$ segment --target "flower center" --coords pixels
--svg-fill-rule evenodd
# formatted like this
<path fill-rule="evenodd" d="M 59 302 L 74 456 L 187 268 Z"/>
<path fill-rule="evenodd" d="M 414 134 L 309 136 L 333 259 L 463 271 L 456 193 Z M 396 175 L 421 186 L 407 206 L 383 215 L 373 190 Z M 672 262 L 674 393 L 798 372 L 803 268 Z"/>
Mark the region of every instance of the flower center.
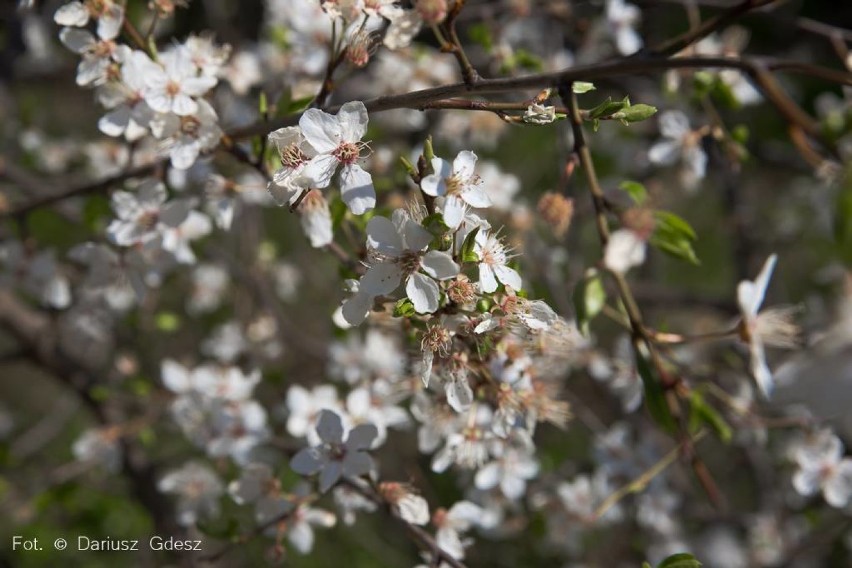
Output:
<path fill-rule="evenodd" d="M 165 88 L 166 92 L 169 96 L 173 97 L 177 96 L 180 92 L 181 88 L 179 83 L 175 81 L 169 81 Z"/>
<path fill-rule="evenodd" d="M 181 125 L 181 132 L 188 135 L 193 136 L 197 135 L 201 125 L 200 121 L 196 118 L 191 116 L 180 117 Z"/>
<path fill-rule="evenodd" d="M 410 275 L 419 270 L 421 262 L 421 258 L 419 253 L 412 251 L 407 251 L 398 258 L 398 263 L 401 269 L 406 276 Z"/>
<path fill-rule="evenodd" d="M 142 213 L 137 220 L 137 224 L 141 227 L 146 230 L 151 230 L 158 224 L 159 220 L 159 211 L 155 209 L 151 209 Z"/>
<path fill-rule="evenodd" d="M 283 165 L 289 168 L 295 168 L 301 165 L 307 161 L 307 157 L 297 143 L 292 143 L 280 151 L 280 158 Z"/>
<path fill-rule="evenodd" d="M 340 162 L 344 164 L 352 164 L 357 161 L 360 156 L 360 149 L 358 144 L 350 142 L 343 142 L 334 150 L 333 154 L 337 159 Z"/>

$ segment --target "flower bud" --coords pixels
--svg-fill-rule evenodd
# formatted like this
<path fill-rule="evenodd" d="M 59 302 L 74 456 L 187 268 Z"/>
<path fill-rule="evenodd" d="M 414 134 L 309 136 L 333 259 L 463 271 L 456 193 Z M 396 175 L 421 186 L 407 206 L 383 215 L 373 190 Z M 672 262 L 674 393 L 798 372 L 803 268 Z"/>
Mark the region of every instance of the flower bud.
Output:
<path fill-rule="evenodd" d="M 432 25 L 441 23 L 446 18 L 448 10 L 448 5 L 447 0 L 417 0 L 415 7 L 421 17 L 427 25 Z"/>
<path fill-rule="evenodd" d="M 424 525 L 428 523 L 430 519 L 428 504 L 425 499 L 416 494 L 414 490 L 410 485 L 396 482 L 384 482 L 379 484 L 378 490 L 383 499 L 390 505 L 396 515 L 408 523 L 418 525 Z"/>

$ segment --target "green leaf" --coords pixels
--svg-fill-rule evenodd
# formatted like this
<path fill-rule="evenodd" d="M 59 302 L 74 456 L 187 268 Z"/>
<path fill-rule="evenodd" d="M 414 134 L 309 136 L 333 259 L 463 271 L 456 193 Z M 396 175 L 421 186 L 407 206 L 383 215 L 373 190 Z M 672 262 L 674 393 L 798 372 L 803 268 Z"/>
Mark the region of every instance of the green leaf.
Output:
<path fill-rule="evenodd" d="M 584 279 L 579 282 L 575 288 L 573 295 L 573 301 L 576 315 L 577 325 L 583 335 L 589 335 L 589 323 L 602 311 L 606 301 L 606 294 L 600 274 L 595 270 L 591 270 Z"/>
<path fill-rule="evenodd" d="M 642 567 L 643 568 L 654 568 L 647 562 L 643 562 Z"/>
<path fill-rule="evenodd" d="M 595 85 L 590 82 L 577 81 L 577 82 L 572 83 L 572 89 L 575 94 L 583 94 L 596 89 Z"/>
<path fill-rule="evenodd" d="M 651 245 L 674 257 L 696 265 L 700 264 L 693 247 L 693 243 L 697 240 L 697 236 L 693 228 L 684 219 L 673 213 L 666 211 L 655 211 L 654 214 L 657 224 L 655 231 L 650 240 Z"/>
<path fill-rule="evenodd" d="M 461 247 L 460 258 L 463 263 L 471 262 L 472 263 L 476 263 L 480 260 L 474 249 L 476 237 L 480 230 L 480 227 L 477 227 L 467 235 Z"/>
<path fill-rule="evenodd" d="M 407 298 L 398 300 L 394 308 L 393 315 L 395 317 L 408 317 L 412 316 L 416 313 L 412 302 Z"/>
<path fill-rule="evenodd" d="M 468 38 L 473 42 L 479 45 L 487 51 L 491 51 L 493 45 L 493 41 L 490 29 L 485 23 L 479 23 L 472 25 L 468 28 L 467 33 Z"/>
<path fill-rule="evenodd" d="M 693 555 L 686 553 L 679 553 L 669 557 L 659 564 L 657 568 L 699 568 L 703 565 Z"/>
<path fill-rule="evenodd" d="M 710 93 L 713 98 L 721 104 L 733 110 L 739 109 L 742 105 L 730 86 L 717 76 Z"/>
<path fill-rule="evenodd" d="M 617 119 L 627 124 L 643 121 L 654 116 L 657 112 L 657 108 L 651 105 L 641 104 L 631 105 L 612 115 L 612 119 Z"/>
<path fill-rule="evenodd" d="M 634 351 L 636 362 L 637 370 L 643 382 L 645 402 L 649 412 L 654 420 L 668 433 L 673 433 L 677 430 L 677 425 L 668 405 L 660 377 L 656 376 L 655 372 L 648 363 L 634 342 Z"/>
<path fill-rule="evenodd" d="M 621 101 L 613 101 L 611 97 L 608 97 L 605 101 L 589 111 L 589 117 L 592 119 L 598 119 L 612 116 L 612 115 L 630 105 L 629 98 L 627 97 Z"/>
<path fill-rule="evenodd" d="M 690 416 L 689 423 L 691 431 L 696 432 L 704 423 L 712 428 L 723 442 L 729 443 L 732 438 L 733 433 L 731 428 L 717 410 L 708 404 L 700 392 L 693 390 L 690 395 Z"/>
<path fill-rule="evenodd" d="M 268 100 L 265 91 L 261 91 L 259 97 L 258 108 L 260 116 L 266 116 L 268 112 Z"/>
<path fill-rule="evenodd" d="M 648 194 L 647 190 L 643 184 L 635 181 L 626 180 L 619 185 L 619 189 L 625 191 L 637 205 L 641 205 L 646 201 Z"/>
<path fill-rule="evenodd" d="M 157 328 L 164 332 L 169 333 L 177 331 L 181 325 L 181 320 L 179 316 L 172 312 L 161 312 L 156 315 L 155 322 Z"/>

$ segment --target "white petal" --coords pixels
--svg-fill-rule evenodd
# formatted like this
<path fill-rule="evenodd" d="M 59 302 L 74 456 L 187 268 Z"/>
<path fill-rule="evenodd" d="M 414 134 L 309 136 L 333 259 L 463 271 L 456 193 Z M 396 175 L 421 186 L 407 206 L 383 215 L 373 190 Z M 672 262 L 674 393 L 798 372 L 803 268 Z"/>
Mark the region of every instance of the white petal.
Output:
<path fill-rule="evenodd" d="M 660 132 L 664 137 L 676 140 L 680 140 L 691 131 L 688 117 L 681 111 L 674 110 L 661 113 L 659 120 Z"/>
<path fill-rule="evenodd" d="M 405 220 L 402 226 L 402 233 L 404 237 L 404 246 L 408 249 L 414 251 L 420 251 L 426 248 L 433 239 L 433 235 L 418 223 L 409 218 Z"/>
<path fill-rule="evenodd" d="M 446 195 L 446 185 L 444 179 L 440 175 L 432 174 L 424 177 L 421 181 L 420 186 L 423 192 L 434 197 Z"/>
<path fill-rule="evenodd" d="M 117 137 L 123 135 L 130 121 L 131 113 L 131 109 L 126 105 L 122 105 L 100 118 L 98 124 L 99 130 L 108 136 Z"/>
<path fill-rule="evenodd" d="M 310 180 L 312 186 L 321 189 L 329 186 L 338 164 L 338 160 L 331 154 L 319 154 L 310 160 L 305 166 L 303 175 Z"/>
<path fill-rule="evenodd" d="M 324 442 L 340 444 L 343 440 L 343 427 L 341 417 L 335 412 L 328 410 L 322 410 L 320 413 L 317 428 L 317 433 Z"/>
<path fill-rule="evenodd" d="M 475 485 L 477 489 L 484 490 L 488 490 L 494 488 L 500 482 L 501 469 L 498 462 L 491 462 L 478 471 L 475 477 Z"/>
<path fill-rule="evenodd" d="M 81 54 L 87 52 L 95 46 L 96 41 L 93 35 L 85 30 L 70 28 L 65 28 L 59 33 L 60 41 L 69 49 L 75 53 Z"/>
<path fill-rule="evenodd" d="M 823 488 L 823 493 L 827 503 L 833 507 L 840 508 L 845 507 L 852 496 L 852 459 L 846 458 L 836 465 L 833 473 L 825 482 Z"/>
<path fill-rule="evenodd" d="M 469 408 L 473 401 L 473 393 L 469 384 L 465 378 L 455 378 L 446 382 L 445 386 L 445 390 L 448 404 L 457 412 L 463 412 Z"/>
<path fill-rule="evenodd" d="M 471 151 L 461 151 L 454 160 L 452 169 L 453 173 L 461 179 L 466 180 L 470 178 L 474 175 L 475 167 L 477 161 L 477 157 L 475 153 Z"/>
<path fill-rule="evenodd" d="M 341 476 L 343 467 L 341 461 L 332 460 L 325 465 L 320 475 L 319 482 L 319 488 L 320 492 L 325 493 L 338 482 Z"/>
<path fill-rule="evenodd" d="M 765 294 L 777 260 L 777 255 L 773 254 L 767 260 L 755 281 L 744 281 L 739 284 L 737 289 L 738 301 L 740 308 L 744 315 L 749 316 L 755 316 L 758 312 L 764 300 Z"/>
<path fill-rule="evenodd" d="M 342 173 L 340 181 L 341 189 L 341 197 L 353 214 L 360 215 L 374 208 L 376 203 L 376 195 L 371 175 L 356 164 L 351 164 L 344 167 Z"/>
<path fill-rule="evenodd" d="M 466 207 L 464 202 L 460 197 L 453 195 L 446 198 L 444 201 L 442 209 L 442 214 L 444 222 L 450 229 L 458 229 L 464 219 L 466 211 Z"/>
<path fill-rule="evenodd" d="M 751 364 L 751 370 L 756 382 L 762 393 L 766 398 L 770 397 L 773 387 L 773 379 L 772 374 L 765 360 L 765 353 L 763 345 L 758 337 L 752 337 L 750 346 Z"/>
<path fill-rule="evenodd" d="M 388 294 L 397 288 L 402 278 L 402 274 L 399 266 L 395 263 L 379 263 L 370 267 L 365 275 L 361 278 L 360 283 L 361 289 L 364 293 L 374 297 Z"/>
<path fill-rule="evenodd" d="M 124 18 L 124 8 L 118 4 L 111 4 L 103 15 L 99 18 L 97 30 L 99 38 L 106 40 L 113 40 L 118 36 L 122 26 Z"/>
<path fill-rule="evenodd" d="M 360 325 L 364 320 L 370 311 L 373 302 L 373 298 L 367 294 L 359 292 L 353 295 L 344 302 L 341 308 L 341 314 L 344 320 L 349 324 L 353 326 Z"/>
<path fill-rule="evenodd" d="M 65 26 L 71 26 L 80 27 L 84 26 L 88 23 L 90 16 L 87 8 L 80 2 L 75 1 L 60 7 L 54 15 L 54 20 L 58 25 Z"/>
<path fill-rule="evenodd" d="M 810 496 L 814 494 L 818 491 L 820 482 L 820 473 L 818 469 L 811 469 L 800 469 L 793 475 L 793 486 L 800 495 L 805 496 Z"/>
<path fill-rule="evenodd" d="M 414 273 L 406 280 L 406 292 L 409 299 L 411 300 L 416 312 L 421 313 L 434 313 L 438 308 L 439 300 L 440 296 L 438 287 L 434 280 L 420 273 Z"/>
<path fill-rule="evenodd" d="M 346 443 L 346 447 L 350 450 L 362 450 L 369 449 L 375 439 L 378 435 L 378 431 L 375 425 L 371 424 L 362 424 L 352 429 L 349 434 Z"/>
<path fill-rule="evenodd" d="M 459 273 L 459 267 L 447 253 L 432 250 L 426 253 L 421 260 L 421 266 L 424 272 L 436 279 L 441 280 L 452 278 Z"/>
<path fill-rule="evenodd" d="M 522 289 L 522 279 L 516 270 L 504 265 L 494 266 L 494 271 L 497 278 L 500 282 L 516 291 Z"/>
<path fill-rule="evenodd" d="M 464 201 L 471 206 L 477 208 L 487 208 L 492 206 L 492 202 L 485 191 L 481 183 L 467 185 L 461 193 L 461 196 Z"/>
<path fill-rule="evenodd" d="M 290 466 L 293 471 L 301 475 L 313 475 L 322 469 L 324 462 L 323 456 L 320 450 L 316 448 L 302 448 L 290 461 Z"/>
<path fill-rule="evenodd" d="M 678 159 L 682 146 L 679 140 L 663 140 L 656 143 L 649 149 L 648 158 L 651 163 L 662 165 L 673 165 Z"/>
<path fill-rule="evenodd" d="M 341 141 L 341 126 L 338 120 L 333 116 L 318 109 L 308 109 L 301 117 L 299 123 L 306 140 L 317 152 L 324 153 L 329 153 L 335 150 L 339 145 Z"/>
<path fill-rule="evenodd" d="M 383 254 L 391 255 L 395 257 L 401 255 L 404 247 L 402 239 L 393 223 L 385 217 L 377 217 L 370 218 L 370 220 L 367 225 L 367 246 Z"/>
<path fill-rule="evenodd" d="M 491 293 L 497 290 L 498 284 L 491 266 L 484 263 L 479 263 L 479 282 L 481 290 L 486 293 Z"/>
<path fill-rule="evenodd" d="M 177 116 L 187 116 L 196 113 L 198 106 L 196 102 L 189 96 L 182 93 L 178 93 L 173 98 L 171 104 L 171 109 Z"/>
<path fill-rule="evenodd" d="M 357 101 L 353 101 L 345 104 L 341 107 L 337 115 L 337 118 L 340 124 L 340 131 L 343 141 L 350 142 L 359 142 L 367 132 L 368 118 L 367 110 L 363 102 Z"/>

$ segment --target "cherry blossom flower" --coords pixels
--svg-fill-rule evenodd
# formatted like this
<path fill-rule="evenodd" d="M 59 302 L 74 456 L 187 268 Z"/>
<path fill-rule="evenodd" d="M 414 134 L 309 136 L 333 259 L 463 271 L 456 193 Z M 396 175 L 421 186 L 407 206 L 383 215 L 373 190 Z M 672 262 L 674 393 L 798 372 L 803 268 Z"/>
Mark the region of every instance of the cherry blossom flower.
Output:
<path fill-rule="evenodd" d="M 151 130 L 155 137 L 162 141 L 161 146 L 162 151 L 169 155 L 172 167 L 181 170 L 189 169 L 196 161 L 201 153 L 217 147 L 223 134 L 218 124 L 218 117 L 214 109 L 205 100 L 201 99 L 195 102 L 195 112 L 182 117 L 172 113 L 160 114 L 153 118 L 150 125 Z"/>
<path fill-rule="evenodd" d="M 191 526 L 204 517 L 215 517 L 220 509 L 219 500 L 224 491 L 224 486 L 219 478 L 210 468 L 198 462 L 189 462 L 180 468 L 165 475 L 159 482 L 157 486 L 161 492 L 176 494 L 178 498 L 178 522 L 184 526 Z"/>
<path fill-rule="evenodd" d="M 767 260 L 755 281 L 741 281 L 737 289 L 737 299 L 742 319 L 739 327 L 740 337 L 749 347 L 751 372 L 758 386 L 765 397 L 769 397 L 773 387 L 773 377 L 766 361 L 764 345 L 785 348 L 797 347 L 799 331 L 793 320 L 794 308 L 777 308 L 760 311 L 771 276 L 777 261 L 777 256 L 773 254 Z"/>
<path fill-rule="evenodd" d="M 297 438 L 306 437 L 310 445 L 318 445 L 322 442 L 315 429 L 316 420 L 322 410 L 330 410 L 342 412 L 342 408 L 338 398 L 337 392 L 333 386 L 327 385 L 320 385 L 315 387 L 310 391 L 299 385 L 292 385 L 287 393 L 286 404 L 289 413 L 287 421 L 287 430 L 289 434 Z"/>
<path fill-rule="evenodd" d="M 672 110 L 661 112 L 659 118 L 660 132 L 663 138 L 651 146 L 648 153 L 648 159 L 655 164 L 671 166 L 680 161 L 683 165 L 680 174 L 681 182 L 689 189 L 694 189 L 700 181 L 705 177 L 708 158 L 701 145 L 703 130 L 694 131 L 690 126 L 688 117 L 682 111 Z"/>
<path fill-rule="evenodd" d="M 505 246 L 498 237 L 485 230 L 481 230 L 475 237 L 474 250 L 479 259 L 479 284 L 482 292 L 491 293 L 497 290 L 498 282 L 515 290 L 522 290 L 522 281 L 520 275 L 507 265 L 509 257 Z"/>
<path fill-rule="evenodd" d="M 539 463 L 526 451 L 514 448 L 506 448 L 496 460 L 488 463 L 477 472 L 475 478 L 475 486 L 479 489 L 488 490 L 498 486 L 506 498 L 514 500 L 522 497 L 526 490 L 527 481 L 537 477 L 539 470 Z"/>
<path fill-rule="evenodd" d="M 646 253 L 646 242 L 634 231 L 630 229 L 619 229 L 611 234 L 605 250 L 603 263 L 608 269 L 618 273 L 626 273 L 629 269 L 640 265 L 644 262 Z"/>
<path fill-rule="evenodd" d="M 125 56 L 121 62 L 120 80 L 109 81 L 100 87 L 97 93 L 99 102 L 109 110 L 98 122 L 98 128 L 106 135 L 115 137 L 123 136 L 129 141 L 139 140 L 146 134 L 154 112 L 144 100 L 145 78 L 148 68 L 155 65 L 142 51 L 133 51 Z"/>
<path fill-rule="evenodd" d="M 198 75 L 198 69 L 193 60 L 191 51 L 186 46 L 179 46 L 162 54 L 159 58 L 160 66 L 146 68 L 144 97 L 149 106 L 154 110 L 161 113 L 173 113 L 179 116 L 188 116 L 198 113 L 197 97 L 201 97 L 216 85 L 217 81 L 215 77 Z"/>
<path fill-rule="evenodd" d="M 425 177 L 421 182 L 421 188 L 427 195 L 444 198 L 441 209 L 444 221 L 450 229 L 457 229 L 464 219 L 466 209 L 466 205 L 476 208 L 486 208 L 491 206 L 491 201 L 482 187 L 482 179 L 474 173 L 477 157 L 472 151 L 461 151 L 452 163 L 437 157 L 433 158 L 432 166 L 435 173 Z"/>
<path fill-rule="evenodd" d="M 320 492 L 325 493 L 343 477 L 357 478 L 370 472 L 374 466 L 371 458 L 367 452 L 377 435 L 377 428 L 371 424 L 364 424 L 357 426 L 350 431 L 345 442 L 343 424 L 339 415 L 329 410 L 322 410 L 319 416 L 317 431 L 322 442 L 321 446 L 305 448 L 295 455 L 290 462 L 291 468 L 300 475 L 313 475 L 320 472 L 319 483 Z"/>
<path fill-rule="evenodd" d="M 797 492 L 804 496 L 811 496 L 821 491 L 827 503 L 833 507 L 840 508 L 846 507 L 852 497 L 852 458 L 843 458 L 843 445 L 840 439 L 826 428 L 809 437 L 794 450 L 793 455 L 798 467 L 793 479 L 793 484 Z"/>
<path fill-rule="evenodd" d="M 464 534 L 479 523 L 483 515 L 482 508 L 469 501 L 460 501 L 452 506 L 449 510 L 439 509 L 433 514 L 433 524 L 437 527 L 436 542 L 441 549 L 454 558 L 459 560 L 464 558 L 464 549 L 472 544 L 471 540 L 462 538 Z"/>
<path fill-rule="evenodd" d="M 282 167 L 274 173 L 268 187 L 268 191 L 278 205 L 292 205 L 300 195 L 310 187 L 311 180 L 304 175 L 305 168 L 308 163 L 316 154 L 312 146 L 308 143 L 299 127 L 286 127 L 271 132 L 268 136 L 268 140 L 277 150 Z"/>
<path fill-rule="evenodd" d="M 419 525 L 424 525 L 428 523 L 430 519 L 428 502 L 415 492 L 414 488 L 407 484 L 392 482 L 384 482 L 379 485 L 378 490 L 384 500 L 389 503 L 395 514 L 405 521 L 412 524 Z"/>
<path fill-rule="evenodd" d="M 318 109 L 307 109 L 300 119 L 299 124 L 306 141 L 316 153 L 304 167 L 303 175 L 310 180 L 310 185 L 320 189 L 328 187 L 339 166 L 342 166 L 340 181 L 341 197 L 353 214 L 361 215 L 375 206 L 375 192 L 370 174 L 362 169 L 357 163 L 361 156 L 361 151 L 364 145 L 361 141 L 367 130 L 368 116 L 366 108 L 362 102 L 354 101 L 343 105 L 335 117 Z"/>
<path fill-rule="evenodd" d="M 180 199 L 167 202 L 167 193 L 164 185 L 156 179 L 147 179 L 141 183 L 134 193 L 119 191 L 114 192 L 111 199 L 112 208 L 118 218 L 107 227 L 107 235 L 111 241 L 120 246 L 131 246 L 146 242 L 160 236 L 165 227 L 178 227 L 188 216 L 190 209 L 189 201 Z"/>
<path fill-rule="evenodd" d="M 303 231 L 313 247 L 320 248 L 333 243 L 333 228 L 331 215 L 328 203 L 324 196 L 319 190 L 311 189 L 303 199 L 298 208 Z"/>
<path fill-rule="evenodd" d="M 76 83 L 80 86 L 101 85 L 107 82 L 113 74 L 118 73 L 116 63 L 126 58 L 130 51 L 126 46 L 116 44 L 113 39 L 97 38 L 87 31 L 73 28 L 64 28 L 60 34 L 60 40 L 67 48 L 82 56 L 77 69 Z"/>
<path fill-rule="evenodd" d="M 360 282 L 360 289 L 372 297 L 390 294 L 404 280 L 406 293 L 418 313 L 431 313 L 437 310 L 440 297 L 440 290 L 435 280 L 447 280 L 458 274 L 459 268 L 450 255 L 442 251 L 426 250 L 433 237 L 429 232 L 409 217 L 400 209 L 393 214 L 393 221 L 383 217 L 372 217 L 367 226 L 367 244 L 374 261 Z"/>
<path fill-rule="evenodd" d="M 635 29 L 641 19 L 641 11 L 634 5 L 621 0 L 607 0 L 606 7 L 606 16 L 618 50 L 623 55 L 630 55 L 640 50 L 643 44 L 642 39 Z"/>
<path fill-rule="evenodd" d="M 54 16 L 54 20 L 59 26 L 82 27 L 87 25 L 91 19 L 97 20 L 97 35 L 104 39 L 113 39 L 119 35 L 124 18 L 124 6 L 110 0 L 85 0 L 84 2 L 78 1 L 69 2 L 58 9 Z"/>

